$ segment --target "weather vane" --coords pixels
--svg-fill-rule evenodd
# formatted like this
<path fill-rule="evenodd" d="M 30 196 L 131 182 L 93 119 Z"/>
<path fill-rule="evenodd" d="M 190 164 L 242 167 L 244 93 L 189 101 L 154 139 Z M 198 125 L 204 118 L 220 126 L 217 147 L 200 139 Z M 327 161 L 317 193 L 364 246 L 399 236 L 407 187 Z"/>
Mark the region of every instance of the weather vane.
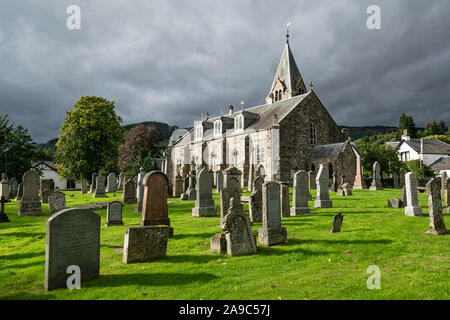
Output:
<path fill-rule="evenodd" d="M 289 22 L 288 21 L 287 26 L 286 39 L 288 43 L 289 41 L 289 28 L 291 24 L 291 22 Z"/>

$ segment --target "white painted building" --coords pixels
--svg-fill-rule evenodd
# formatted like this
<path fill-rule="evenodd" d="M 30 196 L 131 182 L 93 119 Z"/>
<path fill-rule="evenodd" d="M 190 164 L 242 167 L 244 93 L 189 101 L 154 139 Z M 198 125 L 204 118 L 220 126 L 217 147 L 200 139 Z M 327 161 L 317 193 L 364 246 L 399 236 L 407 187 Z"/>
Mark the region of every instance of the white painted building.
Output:
<path fill-rule="evenodd" d="M 54 162 L 46 161 L 41 161 L 39 162 L 35 162 L 32 164 L 32 168 L 38 168 L 41 172 L 41 179 L 53 179 L 55 185 L 55 189 L 65 190 L 66 189 L 71 189 L 75 188 L 77 189 L 81 189 L 81 183 L 74 183 L 73 181 L 69 181 L 65 179 L 57 173 L 57 167 Z"/>

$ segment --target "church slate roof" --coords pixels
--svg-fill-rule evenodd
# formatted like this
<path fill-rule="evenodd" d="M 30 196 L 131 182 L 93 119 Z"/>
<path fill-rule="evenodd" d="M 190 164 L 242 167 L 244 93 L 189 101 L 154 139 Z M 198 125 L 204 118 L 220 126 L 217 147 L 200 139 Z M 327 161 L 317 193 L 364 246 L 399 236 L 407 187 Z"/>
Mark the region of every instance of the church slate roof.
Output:
<path fill-rule="evenodd" d="M 344 148 L 345 142 L 340 143 L 331 144 L 323 145 L 318 145 L 313 147 L 310 154 L 310 158 L 314 159 L 331 158 L 336 158 L 340 155 Z"/>
<path fill-rule="evenodd" d="M 429 165 L 431 169 L 436 170 L 450 170 L 450 157 L 442 157 L 440 158 L 431 164 Z"/>

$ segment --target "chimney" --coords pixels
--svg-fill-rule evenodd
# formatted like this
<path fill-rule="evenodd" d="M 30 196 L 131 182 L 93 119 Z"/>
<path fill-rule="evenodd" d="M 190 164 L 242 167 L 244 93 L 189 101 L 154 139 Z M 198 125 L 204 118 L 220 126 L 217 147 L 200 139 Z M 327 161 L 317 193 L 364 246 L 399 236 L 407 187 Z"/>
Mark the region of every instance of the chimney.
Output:
<path fill-rule="evenodd" d="M 234 107 L 235 106 L 231 105 L 229 107 L 229 115 L 232 115 L 234 112 Z"/>
<path fill-rule="evenodd" d="M 401 138 L 402 141 L 410 141 L 410 136 L 408 136 L 408 131 L 406 128 L 404 131 L 403 129 L 403 134 Z"/>

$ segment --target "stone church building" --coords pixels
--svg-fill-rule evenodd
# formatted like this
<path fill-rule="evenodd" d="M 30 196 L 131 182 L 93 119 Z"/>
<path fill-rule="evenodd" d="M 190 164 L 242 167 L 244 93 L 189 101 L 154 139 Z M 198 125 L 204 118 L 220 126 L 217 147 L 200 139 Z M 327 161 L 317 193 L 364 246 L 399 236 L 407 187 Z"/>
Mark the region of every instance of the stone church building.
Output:
<path fill-rule="evenodd" d="M 187 177 L 193 165 L 203 165 L 212 171 L 224 170 L 232 165 L 242 171 L 241 186 L 247 186 L 257 167 L 261 164 L 264 168 L 266 180 L 292 183 L 293 174 L 298 170 L 317 171 L 321 163 L 328 169 L 330 178 L 334 172 L 339 179 L 344 172 L 346 182 L 353 184 L 356 171 L 356 150 L 346 135 L 338 126 L 312 89 L 312 83 L 308 91 L 295 61 L 288 41 L 287 41 L 277 70 L 265 104 L 240 110 L 231 106 L 228 113 L 219 117 L 207 118 L 195 122 L 193 129 L 171 144 L 165 152 L 163 169 L 169 177 L 173 186 L 177 173 Z"/>

